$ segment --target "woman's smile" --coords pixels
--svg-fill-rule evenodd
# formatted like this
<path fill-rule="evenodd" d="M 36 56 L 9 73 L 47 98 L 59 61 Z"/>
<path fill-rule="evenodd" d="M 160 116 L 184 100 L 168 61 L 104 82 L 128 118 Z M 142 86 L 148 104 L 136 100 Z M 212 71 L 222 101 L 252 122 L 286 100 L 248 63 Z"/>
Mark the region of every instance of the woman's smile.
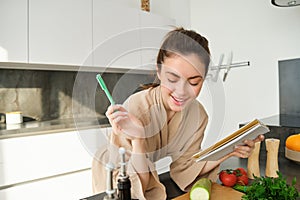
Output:
<path fill-rule="evenodd" d="M 174 104 L 178 106 L 183 106 L 185 104 L 186 100 L 182 98 L 178 98 L 172 95 L 170 95 L 173 100 L 174 100 Z"/>

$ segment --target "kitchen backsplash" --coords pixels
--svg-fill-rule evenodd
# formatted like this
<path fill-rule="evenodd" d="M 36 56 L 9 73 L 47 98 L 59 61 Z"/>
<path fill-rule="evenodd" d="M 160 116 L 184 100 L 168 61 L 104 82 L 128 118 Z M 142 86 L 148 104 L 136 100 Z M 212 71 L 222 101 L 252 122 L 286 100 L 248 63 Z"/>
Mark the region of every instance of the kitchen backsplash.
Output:
<path fill-rule="evenodd" d="M 95 78 L 97 73 L 93 72 L 53 71 L 31 70 L 7 69 L 0 69 L 0 113 L 15 111 L 21 111 L 24 116 L 33 118 L 40 121 L 46 120 L 72 118 L 76 115 L 76 117 L 103 117 L 106 109 L 110 105 L 104 93 L 100 88 Z M 102 73 L 102 76 L 112 94 L 114 99 L 117 103 L 121 103 L 138 88 L 140 84 L 153 82 L 155 75 L 147 74 L 119 73 Z"/>

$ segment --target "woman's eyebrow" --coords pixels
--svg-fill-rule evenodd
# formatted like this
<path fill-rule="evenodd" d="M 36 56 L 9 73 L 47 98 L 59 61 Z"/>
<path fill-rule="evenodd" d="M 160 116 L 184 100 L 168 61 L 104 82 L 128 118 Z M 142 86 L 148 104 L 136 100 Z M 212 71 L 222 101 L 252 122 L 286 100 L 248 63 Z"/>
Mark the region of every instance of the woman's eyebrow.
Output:
<path fill-rule="evenodd" d="M 199 78 L 202 79 L 204 78 L 200 75 L 196 75 L 196 76 L 189 77 L 188 80 Z M 171 72 L 165 72 L 168 74 L 175 76 L 176 78 L 180 78 L 180 76 L 175 73 Z"/>
<path fill-rule="evenodd" d="M 201 78 L 201 79 L 204 78 L 200 75 L 195 75 L 197 76 L 189 77 L 188 80 L 192 79 Z"/>
<path fill-rule="evenodd" d="M 165 73 L 170 74 L 178 78 L 180 78 L 180 76 L 172 72 L 167 72 Z"/>

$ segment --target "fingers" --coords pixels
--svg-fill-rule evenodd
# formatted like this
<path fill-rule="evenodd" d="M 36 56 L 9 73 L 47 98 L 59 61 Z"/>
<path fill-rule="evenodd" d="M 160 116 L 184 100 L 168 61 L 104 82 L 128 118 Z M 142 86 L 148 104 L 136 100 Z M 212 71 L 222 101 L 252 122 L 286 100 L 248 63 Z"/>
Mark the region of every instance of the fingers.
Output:
<path fill-rule="evenodd" d="M 264 135 L 260 135 L 252 141 L 256 142 L 260 142 L 264 140 Z"/>
<path fill-rule="evenodd" d="M 236 156 L 243 158 L 247 158 L 251 155 L 252 151 L 254 148 L 255 143 L 254 140 L 245 140 L 244 143 L 244 145 L 239 145 L 235 146 L 235 147 L 234 151 Z"/>
<path fill-rule="evenodd" d="M 127 111 L 122 105 L 116 104 L 118 105 L 110 105 L 107 110 L 105 114 L 107 117 L 116 111 L 128 112 Z"/>
<path fill-rule="evenodd" d="M 247 158 L 251 155 L 250 154 L 249 152 L 234 152 L 234 156 L 236 156 L 242 158 Z"/>
<path fill-rule="evenodd" d="M 105 114 L 110 120 L 112 120 L 118 117 L 119 116 L 123 117 L 127 115 L 127 110 L 123 107 L 120 105 L 113 105 L 109 106 Z"/>
<path fill-rule="evenodd" d="M 254 140 L 246 140 L 242 143 L 244 143 L 244 147 L 248 147 L 247 146 L 251 148 L 254 148 L 255 143 Z"/>
<path fill-rule="evenodd" d="M 141 123 L 138 119 L 136 119 L 134 115 L 129 114 L 127 111 L 123 106 L 119 105 L 112 105 L 110 106 L 109 106 L 106 113 L 105 113 L 113 129 L 114 133 L 118 135 L 122 135 L 129 139 L 138 138 L 144 138 L 144 129 Z"/>
<path fill-rule="evenodd" d="M 244 143 L 244 145 L 241 145 L 235 146 L 234 153 L 232 153 L 236 156 L 243 158 L 248 158 L 251 154 L 255 146 L 255 143 L 258 142 L 262 141 L 264 140 L 264 136 L 263 135 L 259 135 L 258 137 L 253 140 L 246 140 L 242 143 Z"/>
<path fill-rule="evenodd" d="M 252 150 L 252 148 L 248 146 L 236 146 L 234 152 L 238 153 L 239 155 L 239 157 L 247 157 L 251 154 Z"/>
<path fill-rule="evenodd" d="M 119 130 L 121 129 L 119 125 L 120 121 L 127 119 L 128 119 L 128 113 L 126 109 L 120 105 L 112 105 L 110 106 L 109 106 L 105 114 L 109 120 L 110 123 L 115 131 L 117 130 L 121 131 Z"/>
<path fill-rule="evenodd" d="M 107 116 L 110 122 L 112 123 L 116 123 L 116 124 L 123 120 L 128 119 L 128 114 L 127 112 L 123 112 L 118 110 L 119 111 L 116 111 L 108 115 Z"/>

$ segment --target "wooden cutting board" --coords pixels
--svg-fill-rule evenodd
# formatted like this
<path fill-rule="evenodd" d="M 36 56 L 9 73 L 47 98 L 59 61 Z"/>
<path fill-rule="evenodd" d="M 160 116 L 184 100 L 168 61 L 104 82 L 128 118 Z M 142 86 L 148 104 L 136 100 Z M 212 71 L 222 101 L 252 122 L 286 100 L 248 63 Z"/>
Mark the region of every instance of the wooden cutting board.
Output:
<path fill-rule="evenodd" d="M 216 183 L 213 183 L 212 186 L 211 196 L 210 200 L 219 200 L 223 199 L 237 200 L 241 200 L 241 197 L 245 194 L 240 192 L 239 192 L 229 187 L 226 187 Z M 176 198 L 172 200 L 189 200 L 189 193 L 187 193 Z"/>

